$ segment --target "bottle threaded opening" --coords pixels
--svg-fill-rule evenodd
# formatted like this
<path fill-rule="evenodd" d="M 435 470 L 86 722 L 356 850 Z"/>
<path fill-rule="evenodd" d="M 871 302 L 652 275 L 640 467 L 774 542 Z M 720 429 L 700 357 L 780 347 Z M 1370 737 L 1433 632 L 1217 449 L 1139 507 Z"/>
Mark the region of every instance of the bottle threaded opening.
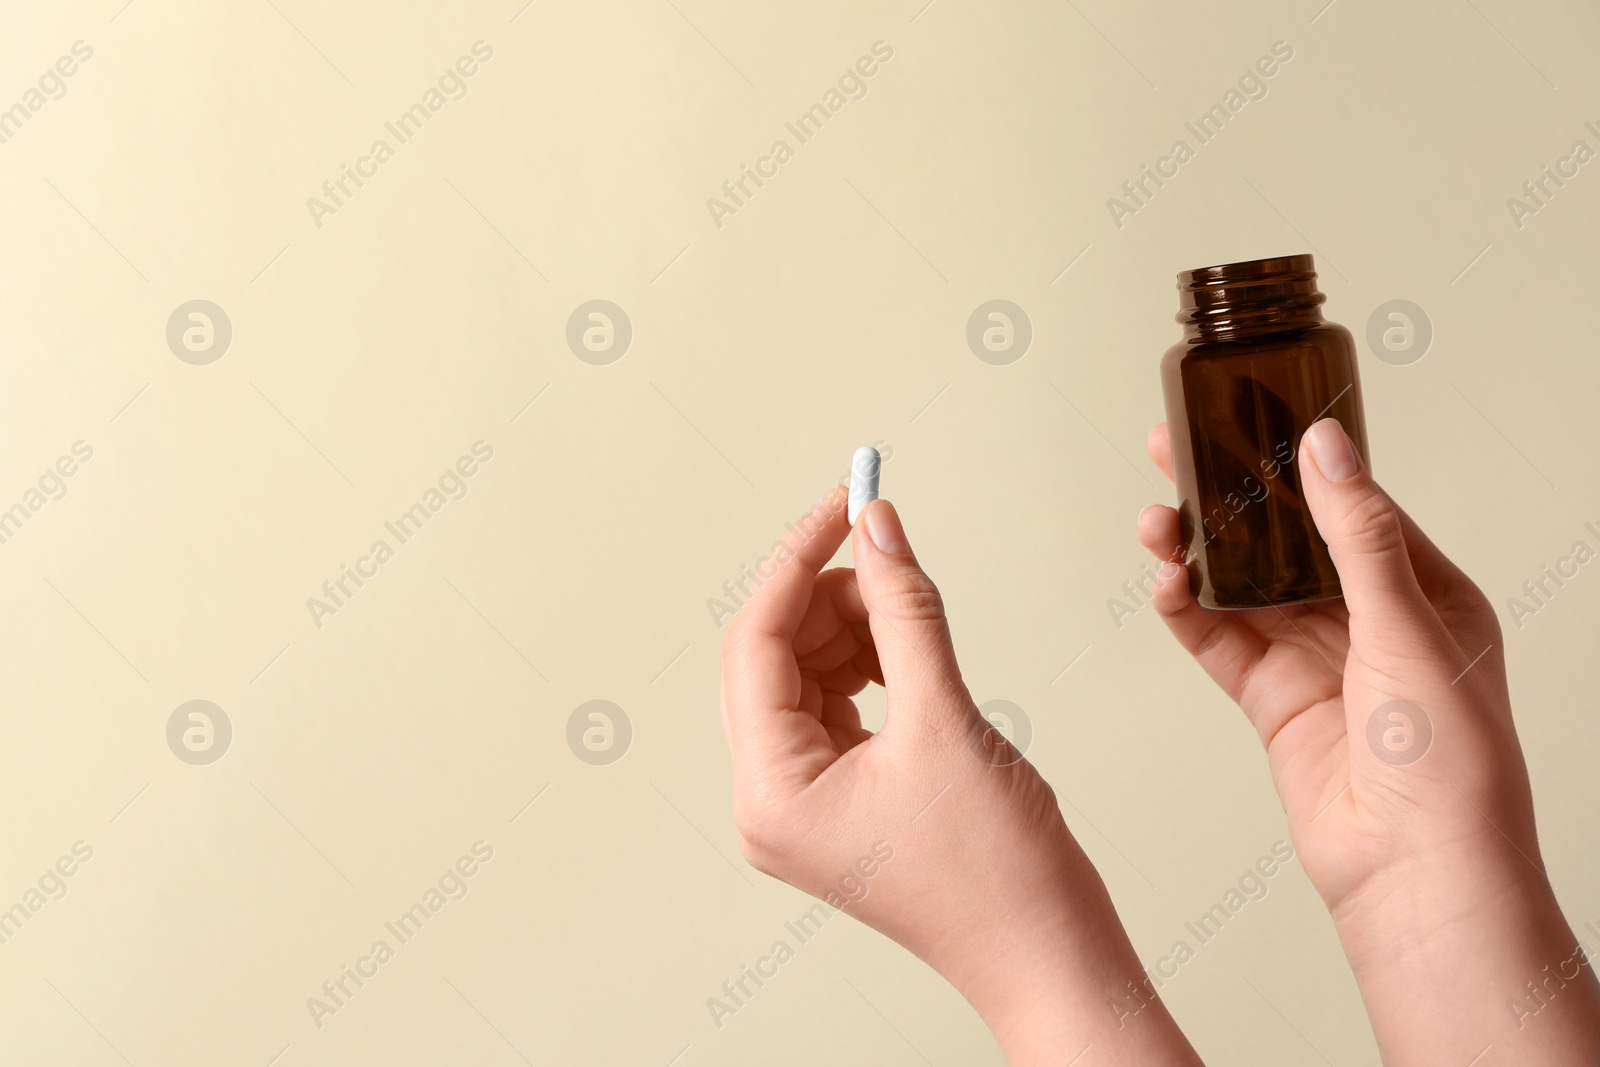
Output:
<path fill-rule="evenodd" d="M 1317 288 L 1317 275 L 1312 254 L 1298 254 L 1191 269 L 1177 275 L 1180 309 L 1175 319 L 1184 326 L 1186 339 L 1203 341 L 1240 339 L 1309 328 L 1323 322 L 1320 307 L 1327 297 Z"/>

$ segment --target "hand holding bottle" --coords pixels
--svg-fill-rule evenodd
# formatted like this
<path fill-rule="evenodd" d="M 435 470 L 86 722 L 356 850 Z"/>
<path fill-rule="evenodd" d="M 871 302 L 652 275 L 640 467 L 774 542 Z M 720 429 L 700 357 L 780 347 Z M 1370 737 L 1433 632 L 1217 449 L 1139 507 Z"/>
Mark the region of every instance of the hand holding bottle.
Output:
<path fill-rule="evenodd" d="M 1336 419 L 1324 419 L 1305 434 L 1297 461 L 1302 492 L 1338 570 L 1344 601 L 1226 611 L 1204 609 L 1193 599 L 1183 559 L 1177 511 L 1151 506 L 1140 515 L 1139 540 L 1165 561 L 1151 599 L 1175 637 L 1246 714 L 1264 746 L 1301 863 L 1332 913 L 1388 1063 L 1464 1065 L 1492 1046 L 1499 1061 L 1593 1066 L 1600 1043 L 1600 998 L 1590 969 L 1571 966 L 1576 945 L 1545 875 L 1535 829 L 1531 793 L 1512 718 L 1498 622 L 1487 600 L 1372 480 Z M 1165 425 L 1151 432 L 1151 457 L 1171 478 L 1172 452 Z"/>

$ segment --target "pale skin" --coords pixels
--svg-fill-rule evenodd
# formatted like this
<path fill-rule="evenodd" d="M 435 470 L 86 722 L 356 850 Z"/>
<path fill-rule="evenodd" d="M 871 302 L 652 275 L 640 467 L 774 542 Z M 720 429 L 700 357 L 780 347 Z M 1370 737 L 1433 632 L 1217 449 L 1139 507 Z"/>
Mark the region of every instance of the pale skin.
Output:
<path fill-rule="evenodd" d="M 1060 1067 L 1088 1048 L 1080 1065 L 1196 1065 L 1200 1062 L 1159 1000 L 1120 1021 L 1111 1008 L 1144 974 L 1099 877 L 1070 834 L 1048 783 L 983 721 L 961 679 L 939 593 L 915 560 L 893 505 L 881 500 L 866 506 L 853 532 L 855 568 L 822 569 L 850 533 L 840 488 L 813 509 L 818 522 L 731 622 L 723 644 L 723 722 L 733 760 L 735 817 L 744 854 L 755 867 L 825 900 L 881 841 L 894 852 L 864 883 L 869 893 L 845 909 L 920 956 L 957 987 L 994 1031 L 1011 1064 Z M 853 697 L 870 682 L 885 685 L 887 721 L 876 735 L 863 729 Z"/>
<path fill-rule="evenodd" d="M 1486 597 L 1372 480 L 1335 419 L 1308 430 L 1297 461 L 1303 493 L 1340 574 L 1344 600 L 1278 608 L 1211 612 L 1193 600 L 1184 568 L 1163 566 L 1151 599 L 1178 642 L 1243 711 L 1261 740 L 1302 867 L 1330 910 L 1387 1064 L 1396 1065 L 1528 1064 L 1593 1067 L 1600 1055 L 1600 999 L 1592 969 L 1573 960 L 1577 944 L 1544 874 L 1527 773 L 1513 724 L 1499 624 Z M 1369 719 L 1391 701 L 1404 701 L 1421 711 L 1402 714 L 1431 723 L 1432 741 L 1415 763 L 1368 738 Z M 1162 560 L 1180 559 L 1178 514 L 1155 504 L 1139 515 L 1139 540 Z M 1168 430 L 1161 424 L 1149 435 L 1152 460 L 1172 478 Z M 1384 726 L 1406 726 L 1384 713 Z"/>
<path fill-rule="evenodd" d="M 1489 1047 L 1477 1064 L 1593 1064 L 1600 1045 L 1600 1000 L 1589 968 L 1555 986 L 1576 945 L 1543 874 L 1525 769 L 1512 725 L 1495 616 L 1486 601 L 1355 464 L 1341 430 L 1327 442 L 1320 423 L 1302 446 L 1301 485 L 1345 584 L 1345 602 L 1241 612 L 1208 612 L 1193 601 L 1181 566 L 1163 567 L 1152 600 L 1176 638 L 1245 712 L 1262 740 L 1302 865 L 1329 907 L 1389 1065 L 1463 1065 Z M 1163 1005 L 1143 987 L 1143 1007 L 1129 1015 L 1130 989 L 1145 977 L 1101 880 L 1067 829 L 1049 785 L 980 716 L 962 681 L 938 591 L 917 563 L 892 504 L 869 504 L 852 534 L 856 567 L 822 570 L 850 532 L 839 489 L 823 499 L 779 566 L 743 607 L 724 638 L 722 719 L 734 765 L 735 817 L 745 855 L 757 868 L 826 900 L 881 842 L 894 850 L 845 909 L 922 957 L 969 999 L 1014 1064 L 1195 1064 L 1200 1062 Z M 1397 699 L 1422 708 L 1434 731 L 1425 756 L 1403 766 L 1369 748 L 1366 723 L 1374 709 Z M 1176 511 L 1155 505 L 1140 515 L 1140 540 L 1163 560 L 1179 543 Z M 885 686 L 888 714 L 878 734 L 863 730 L 853 697 L 872 682 Z M 1508 1007 L 1530 980 L 1548 990 L 1519 1017 Z M 1171 475 L 1165 427 L 1151 433 L 1151 457 Z"/>

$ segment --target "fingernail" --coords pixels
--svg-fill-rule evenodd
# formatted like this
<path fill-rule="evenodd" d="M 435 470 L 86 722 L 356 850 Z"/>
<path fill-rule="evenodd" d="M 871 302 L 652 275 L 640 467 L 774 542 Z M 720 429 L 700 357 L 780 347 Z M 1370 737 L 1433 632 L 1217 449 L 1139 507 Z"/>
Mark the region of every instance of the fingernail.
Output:
<path fill-rule="evenodd" d="M 911 550 L 901 523 L 893 506 L 884 501 L 875 501 L 868 505 L 860 517 L 866 524 L 868 535 L 879 550 L 889 555 L 909 555 Z"/>
<path fill-rule="evenodd" d="M 1163 581 L 1171 581 L 1178 575 L 1180 568 L 1176 562 L 1169 560 L 1163 564 L 1158 573 L 1159 578 Z"/>
<path fill-rule="evenodd" d="M 1359 469 L 1359 462 L 1351 442 L 1338 420 L 1334 418 L 1325 418 L 1314 424 L 1307 433 L 1313 459 L 1322 474 L 1331 482 L 1339 483 L 1351 478 Z"/>

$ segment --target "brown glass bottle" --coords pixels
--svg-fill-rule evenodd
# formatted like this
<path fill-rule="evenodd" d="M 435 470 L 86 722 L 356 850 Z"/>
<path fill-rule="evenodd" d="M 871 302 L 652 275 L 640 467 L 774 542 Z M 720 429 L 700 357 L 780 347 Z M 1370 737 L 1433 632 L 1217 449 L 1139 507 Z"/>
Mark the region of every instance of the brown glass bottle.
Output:
<path fill-rule="evenodd" d="M 1366 465 L 1368 457 L 1354 342 L 1348 329 L 1323 320 L 1312 255 L 1303 254 L 1195 269 L 1177 276 L 1185 339 L 1164 354 L 1162 375 L 1190 585 L 1199 603 L 1209 608 L 1249 608 L 1337 598 L 1342 594 L 1336 570 L 1302 497 L 1296 455 L 1304 432 L 1319 418 L 1337 417 Z"/>

